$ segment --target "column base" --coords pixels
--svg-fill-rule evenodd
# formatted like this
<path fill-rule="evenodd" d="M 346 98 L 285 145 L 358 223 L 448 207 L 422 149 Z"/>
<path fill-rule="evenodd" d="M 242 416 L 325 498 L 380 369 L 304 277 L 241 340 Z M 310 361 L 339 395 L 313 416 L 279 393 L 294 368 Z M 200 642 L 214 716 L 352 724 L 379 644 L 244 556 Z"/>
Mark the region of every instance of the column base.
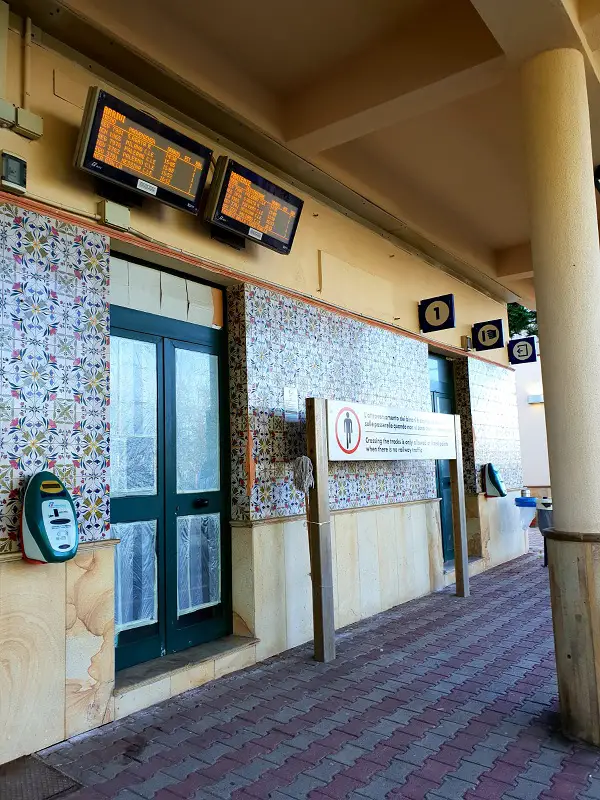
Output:
<path fill-rule="evenodd" d="M 562 730 L 567 737 L 585 741 L 596 746 L 600 745 L 600 533 L 573 533 L 550 529 L 545 532 L 547 547 L 556 661 Z"/>

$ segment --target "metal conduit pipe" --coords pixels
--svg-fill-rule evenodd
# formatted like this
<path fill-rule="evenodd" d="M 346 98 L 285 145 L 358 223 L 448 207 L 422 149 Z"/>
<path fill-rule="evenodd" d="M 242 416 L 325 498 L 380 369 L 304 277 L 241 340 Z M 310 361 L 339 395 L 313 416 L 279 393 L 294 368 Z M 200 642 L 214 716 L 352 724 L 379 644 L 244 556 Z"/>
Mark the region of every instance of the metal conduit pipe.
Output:
<path fill-rule="evenodd" d="M 7 84 L 8 41 L 9 17 L 9 6 L 4 0 L 0 0 L 0 100 L 6 97 Z"/>
<path fill-rule="evenodd" d="M 21 107 L 25 110 L 29 110 L 31 78 L 31 54 L 32 32 L 32 25 L 31 20 L 28 16 L 25 21 L 25 26 L 23 39 L 22 60 L 22 100 Z"/>

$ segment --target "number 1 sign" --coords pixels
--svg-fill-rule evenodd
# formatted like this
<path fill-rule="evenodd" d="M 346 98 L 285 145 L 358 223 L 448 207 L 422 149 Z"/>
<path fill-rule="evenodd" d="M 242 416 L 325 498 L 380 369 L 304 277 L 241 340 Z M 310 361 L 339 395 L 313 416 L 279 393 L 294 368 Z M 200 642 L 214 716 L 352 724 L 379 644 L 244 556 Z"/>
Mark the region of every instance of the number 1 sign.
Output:
<path fill-rule="evenodd" d="M 419 324 L 421 332 L 425 333 L 452 328 L 456 327 L 455 317 L 454 298 L 454 294 L 449 294 L 423 300 L 418 305 Z"/>

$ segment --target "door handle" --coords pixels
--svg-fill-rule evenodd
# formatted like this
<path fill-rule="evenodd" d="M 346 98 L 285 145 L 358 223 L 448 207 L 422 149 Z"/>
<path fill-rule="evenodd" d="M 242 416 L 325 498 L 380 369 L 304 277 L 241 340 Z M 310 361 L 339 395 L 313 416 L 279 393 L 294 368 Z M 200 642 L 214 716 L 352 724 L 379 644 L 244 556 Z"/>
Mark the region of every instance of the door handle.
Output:
<path fill-rule="evenodd" d="M 208 506 L 209 504 L 209 500 L 204 498 L 199 498 L 201 499 L 196 499 L 193 503 L 193 507 L 196 508 L 204 508 Z"/>

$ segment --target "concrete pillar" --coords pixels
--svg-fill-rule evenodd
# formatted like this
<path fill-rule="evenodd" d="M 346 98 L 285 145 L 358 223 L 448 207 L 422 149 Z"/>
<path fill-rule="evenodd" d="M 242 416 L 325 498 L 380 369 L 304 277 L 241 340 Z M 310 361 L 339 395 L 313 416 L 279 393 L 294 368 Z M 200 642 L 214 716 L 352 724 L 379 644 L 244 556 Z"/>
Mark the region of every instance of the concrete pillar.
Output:
<path fill-rule="evenodd" d="M 600 373 L 600 258 L 589 115 L 584 62 L 581 53 L 570 48 L 540 53 L 521 68 L 528 167 L 532 249 L 538 315 L 555 530 L 549 536 L 548 545 L 553 621 L 562 723 L 565 734 L 600 745 L 600 655 L 600 612 L 600 416 L 598 384 Z"/>

